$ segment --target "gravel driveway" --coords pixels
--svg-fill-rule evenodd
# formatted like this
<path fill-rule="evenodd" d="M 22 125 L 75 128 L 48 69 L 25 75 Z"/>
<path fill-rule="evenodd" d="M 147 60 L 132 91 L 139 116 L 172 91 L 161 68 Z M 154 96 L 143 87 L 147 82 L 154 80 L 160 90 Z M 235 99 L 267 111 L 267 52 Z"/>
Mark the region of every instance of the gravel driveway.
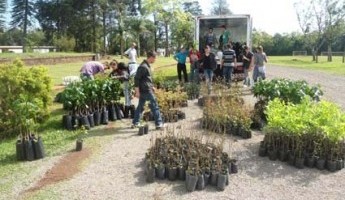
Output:
<path fill-rule="evenodd" d="M 214 188 L 209 186 L 203 191 L 198 191 L 191 193 L 186 192 L 184 182 L 178 181 L 172 182 L 167 180 L 146 184 L 143 169 L 143 160 L 145 152 L 149 148 L 151 137 L 159 132 L 152 130 L 149 135 L 137 136 L 137 131 L 129 128 L 130 120 L 123 120 L 121 128 L 114 130 L 114 134 L 100 137 L 107 137 L 108 142 L 103 145 L 102 150 L 82 171 L 67 181 L 44 188 L 37 194 L 49 194 L 50 199 L 122 199 L 127 200 L 136 199 L 140 200 L 145 199 L 233 199 L 263 199 L 267 200 L 274 199 L 308 199 L 312 200 L 321 199 L 343 200 L 345 188 L 342 184 L 345 177 L 345 170 L 334 173 L 312 169 L 305 169 L 299 170 L 279 161 L 274 162 L 257 156 L 258 145 L 263 136 L 261 132 L 253 132 L 253 139 L 245 140 L 228 136 L 227 140 L 232 146 L 225 145 L 227 151 L 239 160 L 239 173 L 230 177 L 230 184 L 223 192 L 219 192 Z M 318 72 L 312 72 L 304 70 L 279 67 L 268 67 L 268 77 L 284 77 L 292 79 L 305 79 L 312 84 L 320 83 L 325 93 L 325 97 L 338 103 L 345 109 L 345 90 L 343 86 L 345 82 L 345 78 Z M 202 116 L 202 110 L 196 105 L 196 101 L 190 101 L 188 107 L 184 108 L 188 118 L 179 124 L 194 126 L 196 120 Z"/>

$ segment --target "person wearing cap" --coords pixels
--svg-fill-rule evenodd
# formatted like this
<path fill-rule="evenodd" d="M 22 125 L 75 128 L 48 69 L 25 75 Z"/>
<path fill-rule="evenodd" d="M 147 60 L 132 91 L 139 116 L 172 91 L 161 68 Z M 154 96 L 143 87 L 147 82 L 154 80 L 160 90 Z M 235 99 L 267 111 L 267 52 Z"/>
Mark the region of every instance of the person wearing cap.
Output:
<path fill-rule="evenodd" d="M 147 58 L 142 62 L 138 68 L 137 72 L 134 79 L 135 95 L 139 100 L 137 108 L 136 107 L 134 118 L 132 122 L 132 129 L 138 126 L 146 101 L 150 101 L 150 109 L 154 116 L 155 121 L 156 129 L 160 129 L 163 128 L 163 123 L 161 115 L 159 106 L 156 98 L 154 94 L 155 90 L 154 85 L 153 87 L 152 73 L 150 64 L 154 63 L 156 59 L 156 52 L 152 51 L 147 51 Z"/>
<path fill-rule="evenodd" d="M 125 55 L 129 60 L 128 66 L 129 70 L 130 76 L 134 76 L 137 70 L 138 65 L 137 64 L 136 58 L 137 59 L 136 43 L 132 43 L 132 45 L 129 49 L 125 51 Z"/>
<path fill-rule="evenodd" d="M 105 70 L 110 68 L 110 66 L 108 63 L 108 62 L 103 63 L 96 61 L 89 61 L 85 63 L 84 63 L 81 69 L 80 70 L 80 75 L 82 79 L 91 79 L 93 80 L 95 75 L 99 73 L 104 73 Z"/>

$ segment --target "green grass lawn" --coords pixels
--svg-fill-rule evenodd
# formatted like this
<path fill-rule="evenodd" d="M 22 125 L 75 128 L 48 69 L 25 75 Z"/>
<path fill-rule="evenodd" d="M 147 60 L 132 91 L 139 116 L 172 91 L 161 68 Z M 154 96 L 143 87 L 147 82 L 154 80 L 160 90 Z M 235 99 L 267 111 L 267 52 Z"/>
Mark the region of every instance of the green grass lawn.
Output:
<path fill-rule="evenodd" d="M 79 62 L 77 63 L 60 64 L 54 65 L 49 65 L 47 66 L 49 75 L 52 77 L 53 85 L 58 85 L 62 84 L 62 78 L 66 76 L 79 76 L 80 72 L 79 71 L 83 63 L 84 62 Z M 156 62 L 152 65 L 154 73 L 155 72 L 165 72 L 162 74 L 169 76 L 175 75 L 176 77 L 176 62 L 172 57 L 168 58 L 162 57 L 157 57 Z M 119 62 L 123 62 L 127 63 L 129 59 L 123 58 L 121 60 L 120 56 L 112 56 L 111 59 L 115 59 Z M 140 62 L 145 58 L 141 57 L 137 60 Z M 107 72 L 110 73 L 109 69 Z"/>
<path fill-rule="evenodd" d="M 290 56 L 269 56 L 269 65 L 277 65 L 282 66 L 295 67 L 304 69 L 317 70 L 322 71 L 333 74 L 341 75 L 345 76 L 345 63 L 342 63 L 342 57 L 340 56 L 333 56 L 333 62 L 328 62 L 326 56 L 320 56 L 319 58 L 319 62 L 317 63 L 313 62 L 311 56 L 294 56 L 296 57 Z"/>

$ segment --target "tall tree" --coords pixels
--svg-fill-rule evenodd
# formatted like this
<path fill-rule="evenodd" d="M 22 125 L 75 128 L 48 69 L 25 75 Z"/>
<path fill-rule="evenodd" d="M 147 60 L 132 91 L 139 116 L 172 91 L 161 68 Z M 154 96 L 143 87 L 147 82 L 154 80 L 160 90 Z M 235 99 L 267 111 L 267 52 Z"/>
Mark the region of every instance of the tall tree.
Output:
<path fill-rule="evenodd" d="M 228 15 L 232 14 L 231 9 L 230 11 L 230 7 L 227 0 L 213 0 L 211 11 L 211 15 Z"/>
<path fill-rule="evenodd" d="M 332 52 L 332 44 L 337 36 L 339 36 L 340 31 L 339 27 L 341 23 L 345 17 L 345 1 L 343 0 L 340 1 L 336 0 L 310 0 L 309 2 L 301 1 L 296 3 L 295 7 L 300 27 L 305 36 L 306 43 L 309 43 L 311 49 L 313 49 L 313 60 L 318 61 L 318 53 L 322 46 L 327 42 L 328 50 L 328 61 L 332 60 L 331 50 Z"/>
<path fill-rule="evenodd" d="M 27 52 L 26 43 L 26 39 L 28 28 L 28 27 L 32 25 L 31 17 L 33 16 L 34 12 L 34 4 L 32 0 L 13 0 L 12 15 L 11 27 L 19 27 L 21 28 L 23 32 L 22 41 L 23 48 L 23 52 Z"/>
<path fill-rule="evenodd" d="M 190 13 L 194 16 L 198 16 L 202 15 L 202 11 L 201 7 L 199 3 L 199 1 L 193 1 L 189 2 L 184 2 L 183 5 L 183 9 L 185 12 L 189 12 Z"/>
<path fill-rule="evenodd" d="M 6 14 L 6 0 L 0 0 L 0 30 L 4 28 L 5 24 L 4 17 L 5 12 Z"/>

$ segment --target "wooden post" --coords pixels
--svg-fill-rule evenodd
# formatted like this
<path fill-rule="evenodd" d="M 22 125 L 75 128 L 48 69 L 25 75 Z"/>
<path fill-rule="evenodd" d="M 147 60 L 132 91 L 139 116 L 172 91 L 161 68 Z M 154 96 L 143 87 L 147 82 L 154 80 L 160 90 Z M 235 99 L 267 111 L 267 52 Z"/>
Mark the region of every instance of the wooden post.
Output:
<path fill-rule="evenodd" d="M 345 50 L 343 53 L 342 63 L 345 63 Z"/>

